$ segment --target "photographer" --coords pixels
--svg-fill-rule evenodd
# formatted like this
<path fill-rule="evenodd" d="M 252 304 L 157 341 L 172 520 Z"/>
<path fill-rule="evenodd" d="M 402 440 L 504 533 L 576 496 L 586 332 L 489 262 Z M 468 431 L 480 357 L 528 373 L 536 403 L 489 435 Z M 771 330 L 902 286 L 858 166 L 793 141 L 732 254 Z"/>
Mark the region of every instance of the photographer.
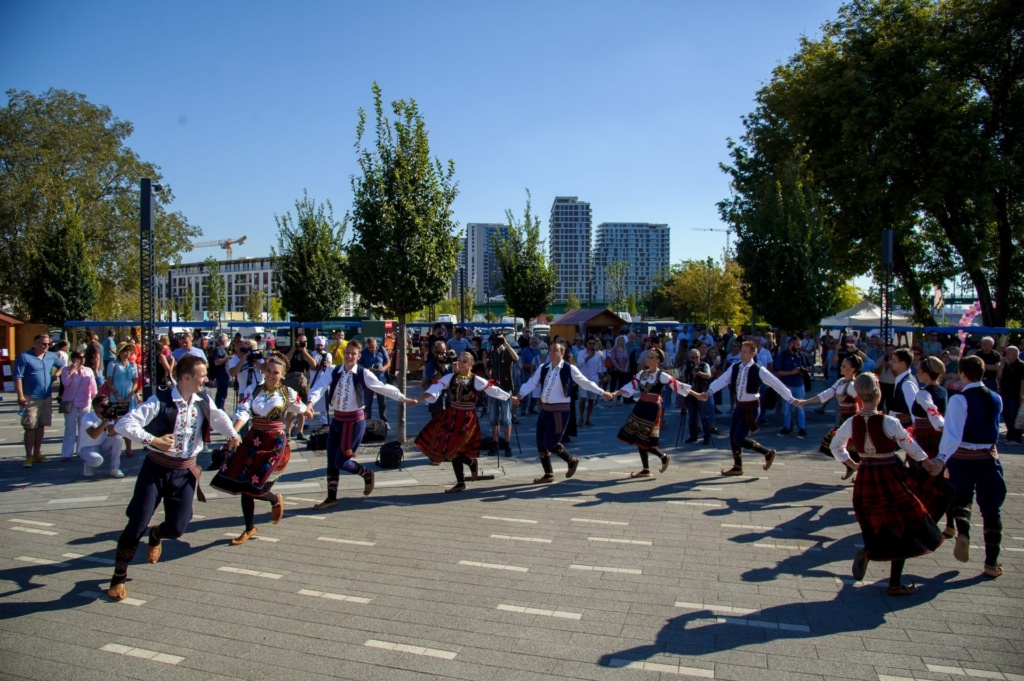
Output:
<path fill-rule="evenodd" d="M 682 369 L 681 378 L 684 383 L 690 385 L 693 390 L 699 393 L 706 391 L 711 379 L 711 370 L 709 364 L 701 359 L 700 352 L 696 347 L 688 351 L 687 360 Z M 694 443 L 698 440 L 697 420 L 700 419 L 704 445 L 710 444 L 711 430 L 707 407 L 693 395 L 689 394 L 683 398 L 685 408 L 688 413 L 688 422 L 689 436 L 685 442 Z"/>
<path fill-rule="evenodd" d="M 513 392 L 513 366 L 521 358 L 502 333 L 497 333 L 490 338 L 491 349 L 489 353 L 489 378 L 504 392 L 509 393 Z M 492 433 L 491 454 L 497 455 L 499 446 L 499 425 L 502 429 L 504 437 L 500 443 L 507 457 L 512 457 L 511 443 L 512 406 L 508 400 L 487 396 L 489 419 Z"/>
<path fill-rule="evenodd" d="M 391 364 L 389 356 L 385 348 L 377 343 L 377 339 L 373 337 L 368 337 L 364 348 L 362 350 L 357 364 L 365 370 L 372 372 L 382 383 L 386 384 L 390 381 L 388 372 Z M 384 395 L 377 393 L 376 398 L 380 419 L 387 423 L 386 406 L 386 399 Z M 373 395 L 367 399 L 365 414 L 367 419 L 373 419 Z"/>
<path fill-rule="evenodd" d="M 778 357 L 779 367 L 775 374 L 798 401 L 806 398 L 806 385 L 804 377 L 809 371 L 806 359 L 802 351 L 800 340 L 797 336 L 790 336 L 787 348 L 780 351 Z M 792 433 L 792 420 L 791 413 L 794 408 L 797 413 L 797 439 L 804 439 L 807 435 L 806 428 L 806 415 L 803 407 L 786 402 L 783 406 L 783 428 L 778 435 L 788 435 Z"/>
<path fill-rule="evenodd" d="M 430 354 L 424 366 L 422 386 L 425 390 L 435 383 L 439 382 L 442 376 L 453 372 L 453 366 L 457 359 L 455 353 L 446 349 L 444 341 L 438 339 L 432 345 Z M 450 402 L 450 397 L 446 388 L 441 393 L 436 401 L 428 404 L 428 410 L 432 415 L 444 410 Z"/>
<path fill-rule="evenodd" d="M 316 361 L 315 368 L 310 369 L 309 374 L 309 386 L 314 385 L 321 375 L 327 371 L 333 366 L 332 355 L 325 347 L 327 339 L 323 336 L 316 336 L 314 339 L 315 350 L 312 354 Z M 325 396 L 317 405 L 313 405 L 317 415 L 311 423 L 311 427 L 324 426 L 328 425 L 327 417 L 328 411 L 328 407 Z"/>
<path fill-rule="evenodd" d="M 79 455 L 83 462 L 83 477 L 93 477 L 95 469 L 103 464 L 103 453 L 109 460 L 109 475 L 115 478 L 123 478 L 124 474 L 119 467 L 122 448 L 122 438 L 115 433 L 114 426 L 116 421 L 115 410 L 106 397 L 98 395 L 92 401 L 93 411 L 82 414 Z"/>
<path fill-rule="evenodd" d="M 216 388 L 215 403 L 218 408 L 223 410 L 226 401 L 231 379 L 227 369 L 227 363 L 230 359 L 230 355 L 227 349 L 229 338 L 225 333 L 219 333 L 216 338 L 216 346 L 211 350 L 209 366 Z"/>
<path fill-rule="evenodd" d="M 307 372 L 317 365 L 317 360 L 307 351 L 307 339 L 304 332 L 296 335 L 296 340 L 286 355 L 290 370 L 282 382 L 287 387 L 295 391 L 304 403 L 307 400 L 309 385 Z M 303 431 L 305 420 L 305 413 L 300 413 L 297 417 L 297 434 L 295 438 L 299 441 L 306 441 Z M 290 435 L 293 415 L 289 413 L 285 417 L 285 431 Z"/>
<path fill-rule="evenodd" d="M 257 346 L 254 340 L 241 339 L 235 342 L 235 353 L 228 361 L 226 366 L 230 377 L 237 382 L 237 394 L 245 394 L 251 387 L 265 383 L 262 372 L 263 354 L 257 351 Z"/>

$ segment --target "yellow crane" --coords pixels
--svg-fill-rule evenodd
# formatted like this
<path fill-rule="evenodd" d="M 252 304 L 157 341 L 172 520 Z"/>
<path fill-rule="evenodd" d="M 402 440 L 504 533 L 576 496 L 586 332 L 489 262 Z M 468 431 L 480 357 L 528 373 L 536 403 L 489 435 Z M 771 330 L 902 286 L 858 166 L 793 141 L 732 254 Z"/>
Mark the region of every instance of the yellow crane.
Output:
<path fill-rule="evenodd" d="M 233 260 L 233 245 L 242 244 L 246 241 L 247 236 L 243 236 L 237 239 L 215 240 L 197 242 L 192 244 L 193 249 L 209 247 L 219 247 L 226 250 L 226 254 L 227 260 Z"/>

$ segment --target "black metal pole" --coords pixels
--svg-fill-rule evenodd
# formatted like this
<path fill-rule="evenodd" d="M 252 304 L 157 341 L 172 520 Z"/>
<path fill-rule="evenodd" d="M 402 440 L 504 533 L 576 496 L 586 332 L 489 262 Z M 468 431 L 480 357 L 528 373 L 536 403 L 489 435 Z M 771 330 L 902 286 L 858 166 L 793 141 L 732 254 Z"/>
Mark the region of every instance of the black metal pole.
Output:
<path fill-rule="evenodd" d="M 140 183 L 140 335 L 142 365 L 141 370 L 144 397 L 148 399 L 153 393 L 155 382 L 152 357 L 155 327 L 155 270 L 153 216 L 154 211 L 153 184 L 151 178 L 141 178 Z"/>

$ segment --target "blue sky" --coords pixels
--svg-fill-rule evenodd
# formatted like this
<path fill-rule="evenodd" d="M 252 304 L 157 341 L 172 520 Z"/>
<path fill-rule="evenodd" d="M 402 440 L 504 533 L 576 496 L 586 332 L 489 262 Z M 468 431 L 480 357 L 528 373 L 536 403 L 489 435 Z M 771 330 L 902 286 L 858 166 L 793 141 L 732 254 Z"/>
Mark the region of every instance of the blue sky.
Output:
<path fill-rule="evenodd" d="M 752 109 L 754 93 L 798 47 L 801 36 L 818 37 L 822 23 L 833 18 L 840 4 L 832 0 L 713 2 L 288 2 L 31 2 L 0 0 L 0 85 L 39 94 L 51 87 L 80 92 L 136 126 L 128 144 L 144 159 L 159 165 L 177 197 L 172 206 L 204 229 L 203 240 L 249 236 L 235 256 L 265 256 L 277 237 L 274 216 L 291 210 L 305 187 L 316 200 L 330 199 L 339 219 L 351 205 L 350 176 L 357 171 L 354 148 L 357 109 L 372 107 L 371 82 L 380 82 L 385 99 L 416 98 L 430 131 L 433 153 L 454 160 L 461 193 L 454 206 L 458 222 L 503 222 L 506 208 L 521 216 L 527 186 L 544 225 L 554 196 L 571 195 L 592 202 L 594 222 L 645 221 L 671 225 L 671 261 L 720 255 L 725 235 L 691 228 L 723 228 L 714 205 L 729 193 L 718 164 L 727 160 L 726 138 L 742 134 L 740 117 Z M 186 262 L 224 253 L 207 249 L 184 255 Z"/>

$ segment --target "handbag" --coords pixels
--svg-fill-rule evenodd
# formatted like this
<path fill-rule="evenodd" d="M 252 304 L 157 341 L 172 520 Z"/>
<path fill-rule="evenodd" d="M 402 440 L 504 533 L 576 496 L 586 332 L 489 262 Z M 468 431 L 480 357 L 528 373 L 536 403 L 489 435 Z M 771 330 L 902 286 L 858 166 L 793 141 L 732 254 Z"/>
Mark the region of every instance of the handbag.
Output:
<path fill-rule="evenodd" d="M 69 399 L 65 401 L 61 401 L 59 404 L 58 412 L 62 414 L 69 414 L 72 412 L 73 404 Z"/>

